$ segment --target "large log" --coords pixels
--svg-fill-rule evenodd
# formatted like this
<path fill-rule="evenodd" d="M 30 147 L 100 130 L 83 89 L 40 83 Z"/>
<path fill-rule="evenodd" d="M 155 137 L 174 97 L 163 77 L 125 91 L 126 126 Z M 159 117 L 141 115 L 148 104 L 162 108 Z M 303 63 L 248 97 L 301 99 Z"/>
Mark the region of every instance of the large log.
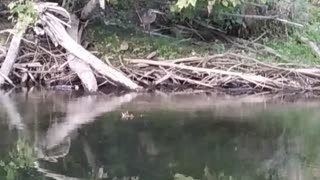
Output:
<path fill-rule="evenodd" d="M 11 83 L 11 82 L 8 78 L 8 76 L 12 69 L 16 59 L 19 52 L 20 44 L 21 44 L 21 40 L 25 31 L 23 30 L 19 30 L 14 34 L 12 39 L 5 59 L 3 63 L 2 64 L 0 71 L 0 86 L 4 84 L 6 79 L 8 81 Z M 17 25 L 18 27 L 18 24 Z"/>
<path fill-rule="evenodd" d="M 70 37 L 65 28 L 64 25 L 71 26 L 59 19 L 50 12 L 54 10 L 55 13 L 62 12 L 60 13 L 62 16 L 65 11 L 64 9 L 55 5 L 51 3 L 46 4 L 44 3 L 40 3 L 37 8 L 40 16 L 41 24 L 43 24 L 44 30 L 49 36 L 56 46 L 60 45 L 68 51 L 86 63 L 90 65 L 90 67 L 102 75 L 106 77 L 119 85 L 122 85 L 132 90 L 138 90 L 143 89 L 129 78 L 128 78 L 122 73 L 106 64 L 98 58 L 89 52 Z"/>
<path fill-rule="evenodd" d="M 80 79 L 83 85 L 89 92 L 93 92 L 97 91 L 98 88 L 96 79 L 89 65 L 71 53 L 70 53 L 67 58 L 68 58 L 68 64 L 71 70 L 75 72 Z M 78 30 L 79 28 L 79 22 L 78 18 L 74 15 L 71 15 L 71 27 L 67 29 L 68 33 L 69 33 L 70 37 L 78 43 L 80 42 L 81 36 L 81 32 L 80 34 Z"/>

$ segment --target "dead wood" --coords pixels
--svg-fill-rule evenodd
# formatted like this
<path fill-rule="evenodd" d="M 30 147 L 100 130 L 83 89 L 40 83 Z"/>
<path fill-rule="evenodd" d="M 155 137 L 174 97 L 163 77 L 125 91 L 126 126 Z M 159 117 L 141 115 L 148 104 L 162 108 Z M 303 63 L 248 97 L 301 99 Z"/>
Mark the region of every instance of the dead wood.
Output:
<path fill-rule="evenodd" d="M 194 90 L 205 89 L 216 89 L 234 92 L 245 93 L 258 93 L 266 91 L 273 92 L 283 91 L 298 92 L 311 91 L 314 93 L 320 90 L 319 86 L 320 82 L 320 68 L 310 67 L 288 64 L 274 64 L 264 63 L 254 58 L 237 53 L 226 53 L 222 54 L 217 54 L 205 57 L 189 57 L 180 59 L 161 61 L 156 61 L 140 59 L 125 59 L 129 64 L 121 69 L 128 74 L 133 76 L 137 82 L 144 84 L 155 85 L 160 89 L 164 87 L 173 90 L 179 87 L 181 91 L 190 88 Z"/>
<path fill-rule="evenodd" d="M 24 30 L 20 30 L 15 33 L 12 39 L 5 59 L 1 66 L 0 73 L 1 71 L 0 82 L 0 86 L 4 84 L 5 80 L 7 80 L 8 82 L 8 76 L 11 71 L 16 59 L 19 52 L 21 41 L 22 38 L 24 34 Z M 12 81 L 9 80 L 10 85 L 11 83 L 12 85 Z"/>
<path fill-rule="evenodd" d="M 98 87 L 96 79 L 89 65 L 83 61 L 72 54 L 69 54 L 67 58 L 69 67 L 75 72 L 80 79 L 83 85 L 89 92 L 93 92 L 97 91 Z M 71 37 L 78 43 L 80 42 L 81 36 L 81 32 L 80 34 L 78 30 L 79 28 L 79 21 L 75 15 L 71 15 L 71 28 L 68 28 L 68 32 L 70 36 Z"/>
<path fill-rule="evenodd" d="M 81 20 L 85 20 L 88 19 L 89 16 L 94 10 L 97 6 L 99 2 L 98 0 L 90 0 L 82 10 L 81 12 L 81 16 L 80 18 Z"/>
<path fill-rule="evenodd" d="M 178 69 L 191 71 L 204 73 L 211 74 L 211 73 L 229 76 L 233 76 L 238 77 L 249 82 L 256 84 L 256 85 L 266 87 L 270 89 L 274 89 L 274 87 L 278 87 L 283 86 L 285 85 L 275 80 L 269 79 L 258 75 L 250 74 L 246 74 L 235 72 L 226 71 L 217 69 L 210 68 L 201 68 L 189 66 L 181 64 L 178 65 L 176 64 L 164 62 L 147 60 L 130 60 L 126 59 L 131 63 L 139 63 L 153 65 L 160 66 L 177 68 Z"/>
<path fill-rule="evenodd" d="M 116 70 L 109 66 L 93 55 L 75 41 L 69 36 L 64 27 L 64 23 L 56 17 L 47 11 L 48 7 L 44 6 L 39 8 L 39 14 L 41 14 L 41 22 L 44 26 L 44 30 L 50 37 L 53 42 L 55 42 L 55 45 L 59 44 L 63 47 L 68 51 L 76 56 L 91 66 L 94 70 L 103 75 L 111 80 L 132 90 L 137 90 L 142 88 L 125 76 L 120 72 Z"/>

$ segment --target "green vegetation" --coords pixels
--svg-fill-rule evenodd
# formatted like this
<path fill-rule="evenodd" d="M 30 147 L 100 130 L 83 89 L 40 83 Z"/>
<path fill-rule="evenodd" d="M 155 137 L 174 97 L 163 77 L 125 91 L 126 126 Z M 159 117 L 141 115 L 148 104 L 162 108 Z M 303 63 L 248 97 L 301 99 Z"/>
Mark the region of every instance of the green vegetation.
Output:
<path fill-rule="evenodd" d="M 115 26 L 96 23 L 88 28 L 87 39 L 93 42 L 97 51 L 99 56 L 113 61 L 113 63 L 119 63 L 119 56 L 135 58 L 146 58 L 151 52 L 157 52 L 156 59 L 172 59 L 195 55 L 205 55 L 209 54 L 222 53 L 228 50 L 233 45 L 228 42 L 222 41 L 220 36 L 212 36 L 213 32 L 203 26 L 199 26 L 196 22 L 200 22 L 206 25 L 225 31 L 227 36 L 231 37 L 236 36 L 252 40 L 264 33 L 257 43 L 263 44 L 273 49 L 282 57 L 280 58 L 270 55 L 258 56 L 260 60 L 275 62 L 284 62 L 313 65 L 319 63 L 319 59 L 314 54 L 310 47 L 298 39 L 302 36 L 317 44 L 320 44 L 320 8 L 313 5 L 314 1 L 296 0 L 288 2 L 273 0 L 260 0 L 255 2 L 239 0 L 186 0 L 164 1 L 167 3 L 159 3 L 155 1 L 151 1 L 141 0 L 137 1 L 129 0 L 106 0 L 107 6 L 113 10 L 112 13 L 106 11 L 104 16 L 100 16 L 100 20 L 109 23 L 114 21 Z M 166 15 L 159 17 L 153 28 L 163 28 L 167 30 L 160 32 L 161 36 L 150 35 L 142 32 L 139 26 L 138 14 L 142 16 L 142 9 L 146 10 L 149 8 L 161 9 Z M 36 16 L 34 9 L 33 1 L 26 1 L 26 4 L 16 3 L 10 3 L 9 7 L 13 16 L 20 21 L 23 27 L 35 22 Z M 247 18 L 241 16 L 246 14 L 260 16 L 277 16 L 294 23 L 300 23 L 305 26 L 301 28 L 272 20 L 262 20 L 258 18 Z M 176 31 L 176 24 L 192 29 L 187 33 L 180 30 Z M 248 53 L 245 48 L 244 53 Z"/>
<path fill-rule="evenodd" d="M 16 146 L 9 152 L 8 157 L 2 158 L 0 161 L 0 175 L 1 179 L 5 178 L 7 180 L 14 180 L 21 179 L 25 177 L 27 177 L 26 179 L 32 178 L 35 174 L 35 170 L 32 168 L 34 167 L 35 155 L 32 146 L 31 146 L 23 139 L 18 139 L 17 143 L 16 141 Z"/>
<path fill-rule="evenodd" d="M 300 41 L 299 37 L 305 37 L 316 44 L 320 44 L 320 8 L 313 5 L 310 2 L 299 0 L 292 1 L 293 4 L 283 4 L 283 2 L 271 0 L 262 0 L 258 2 L 262 7 L 269 8 L 264 12 L 265 9 L 256 9 L 254 15 L 267 16 L 272 15 L 279 10 L 278 16 L 293 22 L 304 24 L 303 28 L 287 25 L 272 20 L 266 21 L 255 19 L 247 19 L 242 17 L 226 15 L 227 14 L 243 15 L 253 13 L 248 10 L 253 7 L 247 5 L 249 4 L 239 0 L 187 0 L 169 1 L 170 7 L 158 7 L 166 11 L 166 23 L 160 22 L 155 27 L 163 25 L 171 29 L 169 34 L 163 33 L 166 37 L 144 34 L 136 28 L 137 21 L 133 21 L 130 17 L 138 15 L 132 10 L 135 5 L 131 0 L 114 0 L 108 2 L 114 5 L 117 10 L 115 17 L 118 21 L 122 23 L 122 28 L 96 23 L 94 27 L 89 30 L 89 40 L 93 40 L 97 51 L 101 57 L 105 57 L 109 60 L 114 60 L 113 63 L 119 63 L 119 56 L 135 58 L 146 58 L 151 52 L 157 51 L 156 59 L 171 59 L 197 55 L 204 56 L 210 54 L 222 53 L 230 49 L 231 44 L 218 38 L 212 38 L 212 33 L 196 25 L 195 20 L 203 22 L 211 26 L 219 28 L 227 32 L 227 36 L 235 36 L 244 37 L 250 41 L 255 39 L 262 34 L 264 34 L 257 42 L 272 48 L 281 58 L 272 54 L 262 55 L 258 52 L 251 54 L 263 61 L 277 63 L 281 62 L 311 65 L 319 64 L 320 60 L 316 56 L 311 48 L 306 44 Z M 193 32 L 193 36 L 173 31 L 176 24 L 180 25 L 191 26 L 197 34 Z M 291 12 L 285 12 L 281 8 L 287 5 L 296 7 Z M 146 2 L 142 0 L 138 1 L 146 6 L 156 6 L 154 1 Z M 242 49 L 245 54 L 250 54 L 246 49 Z M 208 12 L 203 13 L 204 10 Z"/>
<path fill-rule="evenodd" d="M 9 18 L 14 20 L 17 21 L 16 25 L 18 30 L 23 30 L 27 29 L 28 26 L 33 24 L 36 22 L 38 14 L 37 13 L 34 2 L 31 0 L 29 0 L 24 3 L 18 2 L 11 2 L 8 6 L 10 10 L 11 15 Z"/>
<path fill-rule="evenodd" d="M 135 58 L 145 58 L 151 53 L 155 51 L 157 52 L 157 59 L 171 59 L 197 55 L 203 55 L 211 53 L 221 53 L 225 51 L 224 44 L 219 42 L 209 43 L 202 42 L 202 44 L 203 45 L 199 45 L 201 42 L 195 42 L 190 39 L 186 39 L 170 37 L 152 37 L 147 34 L 138 33 L 130 31 L 131 30 L 111 29 L 109 26 L 108 30 L 103 29 L 102 25 L 93 28 L 93 32 L 89 32 L 90 36 L 89 39 L 93 40 L 94 45 L 100 54 L 100 56 L 106 56 L 110 59 L 118 59 L 118 56 L 121 55 L 128 57 Z"/>
<path fill-rule="evenodd" d="M 266 45 L 276 50 L 280 54 L 288 61 L 285 62 L 313 65 L 320 63 L 320 59 L 314 55 L 311 48 L 305 43 L 301 42 L 300 37 L 305 37 L 318 45 L 320 44 L 320 8 L 312 6 L 310 8 L 310 15 L 309 13 L 310 18 L 303 29 L 297 29 L 290 34 L 287 38 L 282 38 L 278 39 L 274 38 L 266 38 L 263 40 Z"/>
<path fill-rule="evenodd" d="M 226 175 L 223 173 L 212 174 L 210 171 L 210 170 L 207 166 L 206 168 L 205 166 L 204 171 L 202 178 L 199 179 L 204 180 L 227 180 L 234 179 L 234 177 Z M 177 173 L 177 174 L 174 175 L 174 180 L 200 180 L 197 178 L 195 178 L 191 176 L 185 176 L 187 175 Z"/>

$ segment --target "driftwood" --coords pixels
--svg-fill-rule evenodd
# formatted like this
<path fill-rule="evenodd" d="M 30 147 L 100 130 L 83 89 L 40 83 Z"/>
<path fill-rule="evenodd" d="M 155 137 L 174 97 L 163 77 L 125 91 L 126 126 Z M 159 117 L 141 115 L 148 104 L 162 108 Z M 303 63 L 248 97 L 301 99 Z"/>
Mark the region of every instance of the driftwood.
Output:
<path fill-rule="evenodd" d="M 21 31 L 18 31 L 14 34 L 10 44 L 10 46 L 6 55 L 6 57 L 4 61 L 1 66 L 0 73 L 0 86 L 4 84 L 6 79 L 10 84 L 12 84 L 12 82 L 8 77 L 12 69 L 16 59 L 19 52 L 20 44 L 21 44 L 21 40 L 24 34 L 24 30 L 19 30 Z"/>
<path fill-rule="evenodd" d="M 264 63 L 254 58 L 243 55 L 229 52 L 231 53 L 218 54 L 205 57 L 191 57 L 173 60 L 160 61 L 156 61 L 140 59 L 125 59 L 128 64 L 122 65 L 121 69 L 138 82 L 147 86 L 154 86 L 158 89 L 168 88 L 169 92 L 178 88 L 179 92 L 190 88 L 194 90 L 199 89 L 213 90 L 214 89 L 224 90 L 228 92 L 239 94 L 254 93 L 265 91 L 273 92 L 286 91 L 300 92 L 311 91 L 315 94 L 319 94 L 320 90 L 319 86 L 320 80 L 320 68 L 302 66 L 289 64 L 274 64 Z"/>
<path fill-rule="evenodd" d="M 81 16 L 80 18 L 81 20 L 85 20 L 88 19 L 89 16 L 94 10 L 97 6 L 99 2 L 98 0 L 90 0 L 82 10 L 81 12 Z"/>
<path fill-rule="evenodd" d="M 292 22 L 288 20 L 280 18 L 277 16 L 270 16 L 254 15 L 245 15 L 237 14 L 225 13 L 221 13 L 221 15 L 230 16 L 245 18 L 259 19 L 262 20 L 272 20 L 282 22 L 282 23 L 298 27 L 302 28 L 305 26 L 299 23 L 293 22 Z"/>
<path fill-rule="evenodd" d="M 18 31 L 13 37 L 8 51 L 5 60 L 2 64 L 0 72 L 0 86 L 6 81 L 13 85 L 13 83 L 8 77 L 12 69 L 19 69 L 19 71 L 13 71 L 14 76 L 17 76 L 23 83 L 28 76 L 32 81 L 36 82 L 35 74 L 40 74 L 40 79 L 49 85 L 60 79 L 66 82 L 70 82 L 74 79 L 75 75 L 74 73 L 68 73 L 64 66 L 69 65 L 72 71 L 76 73 L 82 82 L 83 86 L 90 91 L 97 91 L 98 87 L 94 73 L 107 79 L 117 85 L 120 85 L 132 90 L 138 90 L 142 88 L 127 77 L 121 72 L 109 66 L 89 52 L 78 43 L 82 33 L 78 31 L 79 20 L 75 16 L 71 16 L 64 8 L 60 7 L 55 3 L 36 3 L 35 8 L 38 13 L 38 20 L 33 30 L 39 35 L 39 41 L 41 45 L 41 42 L 40 38 L 45 34 L 50 38 L 51 42 L 46 39 L 48 49 L 31 40 L 24 39 L 24 31 Z M 18 63 L 33 63 L 38 60 L 37 56 L 41 57 L 45 63 L 42 68 L 38 68 L 35 72 L 35 67 L 25 66 L 27 67 L 15 66 L 14 65 L 18 59 Z M 26 48 L 20 47 L 21 39 L 28 44 Z M 26 50 L 29 51 L 17 58 L 19 52 L 22 52 Z M 51 81 L 47 81 L 46 74 L 50 74 Z M 35 52 L 30 52 L 30 45 L 34 48 Z M 65 50 L 70 53 L 68 54 L 60 53 Z M 26 62 L 26 58 L 32 60 L 32 62 Z M 52 49 L 51 43 L 55 46 L 56 49 Z M 43 54 L 38 54 L 39 50 L 45 53 Z M 52 76 L 56 71 L 58 76 Z M 68 61 L 63 63 L 61 60 Z M 49 57 L 49 64 L 48 61 L 48 55 Z M 48 69 L 45 71 L 42 69 Z"/>
<path fill-rule="evenodd" d="M 57 10 L 57 7 L 52 5 L 52 2 L 47 7 L 45 2 L 40 6 L 38 6 L 38 10 L 40 15 L 41 24 L 44 26 L 44 30 L 50 37 L 56 46 L 59 44 L 68 51 L 73 54 L 80 59 L 88 64 L 96 71 L 104 76 L 109 78 L 111 81 L 115 82 L 120 85 L 122 85 L 132 90 L 137 90 L 142 88 L 124 75 L 124 74 L 109 66 L 93 55 L 71 38 L 65 30 L 64 25 L 71 26 L 64 22 L 62 22 L 56 17 L 50 13 L 50 8 Z"/>
<path fill-rule="evenodd" d="M 284 84 L 278 81 L 267 78 L 266 78 L 262 76 L 251 74 L 247 74 L 223 70 L 211 68 L 202 68 L 184 65 L 185 64 L 177 64 L 165 62 L 146 60 L 136 60 L 132 59 L 134 60 L 129 60 L 130 63 L 140 63 L 158 66 L 160 66 L 178 69 L 197 72 L 209 74 L 217 74 L 229 76 L 234 76 L 242 79 L 251 83 L 253 83 L 258 86 L 262 86 L 270 89 L 274 89 L 274 87 L 277 87 L 284 86 Z M 212 87 L 214 86 L 208 84 L 198 82 L 194 84 L 198 84 L 203 85 L 205 86 Z M 186 79 L 186 81 L 191 81 L 195 82 L 194 80 Z"/>
<path fill-rule="evenodd" d="M 69 67 L 75 72 L 80 79 L 83 85 L 88 91 L 93 92 L 97 91 L 98 88 L 96 79 L 89 65 L 87 64 L 83 61 L 72 54 L 69 54 L 67 58 L 68 60 Z M 80 42 L 81 36 L 81 32 L 80 34 L 78 30 L 79 28 L 79 21 L 75 15 L 71 15 L 71 28 L 68 28 L 68 32 L 70 36 L 71 37 L 78 43 Z"/>

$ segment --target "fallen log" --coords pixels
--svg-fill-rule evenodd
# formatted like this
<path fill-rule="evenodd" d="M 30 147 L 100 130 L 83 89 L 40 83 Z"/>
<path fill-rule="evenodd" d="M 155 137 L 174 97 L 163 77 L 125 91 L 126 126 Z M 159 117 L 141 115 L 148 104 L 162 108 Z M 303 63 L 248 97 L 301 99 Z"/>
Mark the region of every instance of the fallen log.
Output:
<path fill-rule="evenodd" d="M 21 44 L 21 40 L 25 32 L 24 30 L 19 30 L 14 34 L 12 39 L 7 53 L 4 61 L 1 66 L 0 73 L 1 73 L 0 80 L 0 86 L 4 84 L 6 80 L 9 81 L 10 84 L 12 84 L 11 80 L 8 79 L 8 76 L 12 69 L 16 59 L 19 52 L 20 44 Z M 17 25 L 18 27 L 18 24 Z"/>
<path fill-rule="evenodd" d="M 86 89 L 90 92 L 94 92 L 97 91 L 98 87 L 96 79 L 89 65 L 71 53 L 70 53 L 67 58 L 70 69 L 75 72 L 81 81 L 85 89 Z M 68 28 L 67 30 L 70 36 L 71 37 L 78 43 L 79 43 L 81 38 L 81 34 L 78 30 L 79 26 L 79 21 L 75 15 L 71 15 L 71 28 Z"/>
<path fill-rule="evenodd" d="M 80 19 L 83 20 L 88 19 L 89 16 L 94 10 L 97 6 L 99 2 L 98 0 L 90 0 L 86 5 L 81 12 L 81 16 Z"/>
<path fill-rule="evenodd" d="M 102 75 L 108 78 L 112 81 L 118 84 L 126 87 L 132 90 L 139 90 L 142 88 L 130 79 L 126 77 L 123 73 L 116 70 L 104 63 L 100 59 L 93 55 L 71 38 L 67 32 L 64 25 L 69 25 L 58 18 L 49 12 L 51 8 L 55 10 L 55 13 L 58 13 L 60 8 L 62 11 L 61 16 L 65 11 L 63 8 L 59 7 L 55 4 L 51 3 L 39 3 L 37 8 L 41 24 L 43 25 L 45 31 L 49 36 L 56 46 L 60 45 L 68 51 L 86 63 L 90 65 L 90 67 Z"/>

